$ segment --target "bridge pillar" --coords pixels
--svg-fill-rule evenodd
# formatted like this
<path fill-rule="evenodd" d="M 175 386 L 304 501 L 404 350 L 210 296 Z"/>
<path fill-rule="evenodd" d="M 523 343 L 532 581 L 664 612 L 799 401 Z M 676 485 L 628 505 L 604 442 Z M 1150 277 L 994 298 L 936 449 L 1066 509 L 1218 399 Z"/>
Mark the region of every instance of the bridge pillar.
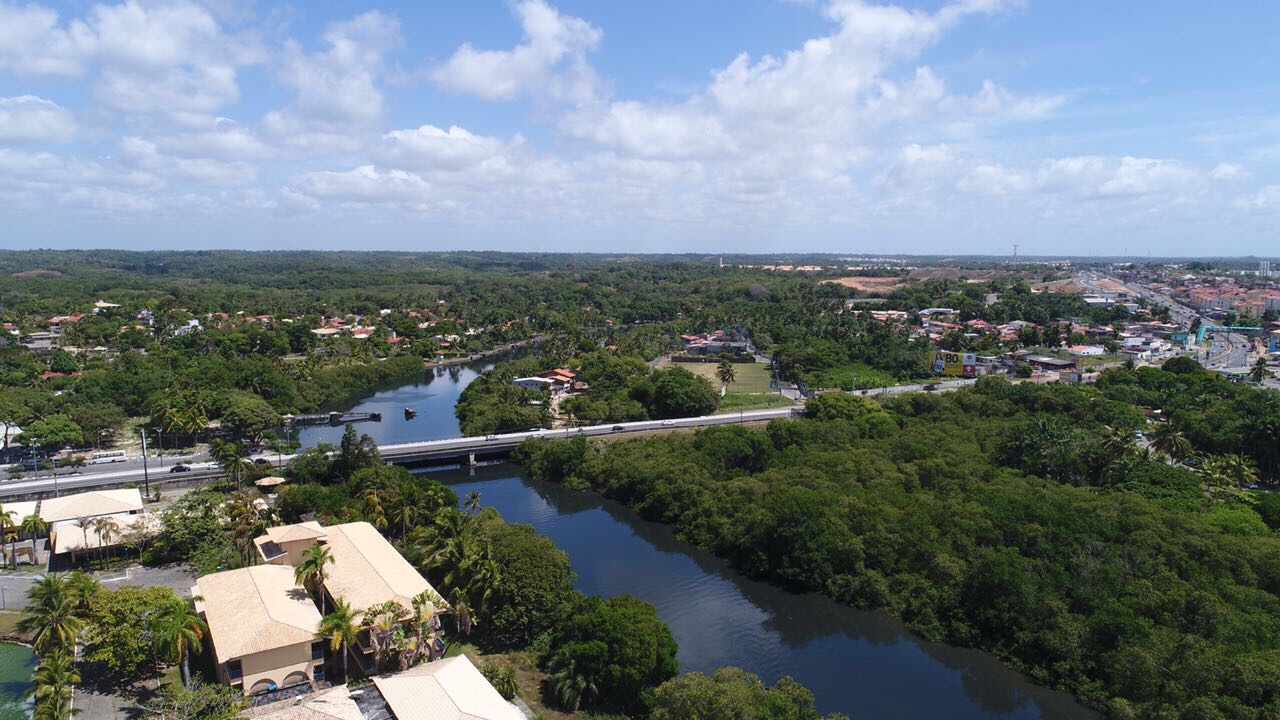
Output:
<path fill-rule="evenodd" d="M 476 468 L 476 459 L 474 451 L 470 451 L 468 457 L 468 461 L 469 467 Z"/>

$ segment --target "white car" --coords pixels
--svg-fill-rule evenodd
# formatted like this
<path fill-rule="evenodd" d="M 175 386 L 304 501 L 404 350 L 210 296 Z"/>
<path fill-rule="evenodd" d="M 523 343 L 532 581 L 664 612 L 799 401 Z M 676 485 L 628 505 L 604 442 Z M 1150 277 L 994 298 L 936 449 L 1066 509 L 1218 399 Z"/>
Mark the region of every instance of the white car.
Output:
<path fill-rule="evenodd" d="M 675 422 L 672 420 L 665 420 L 660 424 L 664 427 L 667 427 L 674 426 Z"/>

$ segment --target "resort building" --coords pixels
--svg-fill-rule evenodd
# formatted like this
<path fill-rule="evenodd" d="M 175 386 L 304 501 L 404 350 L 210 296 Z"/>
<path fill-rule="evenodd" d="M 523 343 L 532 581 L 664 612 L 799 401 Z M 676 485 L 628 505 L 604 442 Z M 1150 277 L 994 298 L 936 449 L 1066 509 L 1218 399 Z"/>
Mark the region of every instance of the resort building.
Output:
<path fill-rule="evenodd" d="M 254 542 L 263 561 L 270 564 L 294 566 L 300 562 L 303 552 L 315 542 L 327 546 L 334 561 L 328 566 L 323 586 L 328 602 L 341 599 L 358 612 L 394 600 L 406 609 L 412 607 L 413 598 L 426 591 L 435 599 L 432 614 L 447 610 L 448 606 L 421 574 L 368 522 L 357 522 L 323 527 L 314 521 L 270 528 Z M 350 649 L 353 658 L 364 672 L 373 671 L 373 652 L 368 634 L 362 631 L 356 645 Z"/>
<path fill-rule="evenodd" d="M 49 526 L 49 551 L 53 555 L 119 547 L 128 538 L 136 534 L 153 534 L 159 531 L 160 519 L 145 513 L 141 492 L 137 488 L 98 490 L 39 500 L 38 514 Z"/>
<path fill-rule="evenodd" d="M 421 665 L 398 673 L 373 678 L 374 685 L 382 697 L 391 716 L 398 720 L 523 720 L 525 715 L 500 695 L 464 654 L 455 657 Z"/>
<path fill-rule="evenodd" d="M 325 642 L 317 637 L 321 615 L 306 591 L 295 584 L 293 567 L 281 565 L 259 565 L 206 575 L 198 579 L 191 593 L 198 598 L 195 609 L 203 615 L 208 626 L 212 649 L 219 679 L 225 684 L 242 689 L 247 694 L 258 694 L 300 685 L 313 686 L 324 679 Z"/>

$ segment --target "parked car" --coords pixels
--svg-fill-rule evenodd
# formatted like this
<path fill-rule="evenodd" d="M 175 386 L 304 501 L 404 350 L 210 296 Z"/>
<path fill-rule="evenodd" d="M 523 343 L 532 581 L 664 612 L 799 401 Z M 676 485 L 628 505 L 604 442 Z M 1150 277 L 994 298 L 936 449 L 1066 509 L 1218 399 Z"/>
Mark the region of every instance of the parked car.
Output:
<path fill-rule="evenodd" d="M 176 473 L 187 472 L 191 470 L 190 466 L 183 464 L 176 464 L 169 468 L 169 473 Z"/>

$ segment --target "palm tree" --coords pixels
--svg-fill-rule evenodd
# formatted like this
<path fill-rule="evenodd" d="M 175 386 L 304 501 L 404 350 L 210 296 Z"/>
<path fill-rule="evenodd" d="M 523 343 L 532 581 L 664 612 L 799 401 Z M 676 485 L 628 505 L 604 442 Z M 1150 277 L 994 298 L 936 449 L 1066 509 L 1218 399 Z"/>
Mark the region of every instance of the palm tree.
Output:
<path fill-rule="evenodd" d="M 31 634 L 33 648 L 42 656 L 57 651 L 71 651 L 78 636 L 84 627 L 84 619 L 75 596 L 69 587 L 65 575 L 51 574 L 37 580 L 30 587 L 28 593 L 28 603 L 17 626 L 20 633 Z"/>
<path fill-rule="evenodd" d="M 74 685 L 82 679 L 74 666 L 73 659 L 69 653 L 62 651 L 54 651 L 43 656 L 31 679 L 33 684 L 24 692 L 24 697 L 34 697 L 36 705 L 36 717 L 47 717 L 61 720 L 67 716 L 71 703 Z"/>
<path fill-rule="evenodd" d="M 362 624 L 369 632 L 370 641 L 374 654 L 375 666 L 379 669 L 383 668 L 392 648 L 393 635 L 399 622 L 409 616 L 410 611 L 395 600 L 388 600 L 383 603 L 367 609 L 362 613 Z"/>
<path fill-rule="evenodd" d="M 72 521 L 72 524 L 82 530 L 83 537 L 84 541 L 83 546 L 88 551 L 87 531 L 93 524 L 93 519 L 86 517 L 79 517 Z"/>
<path fill-rule="evenodd" d="M 722 385 L 728 385 L 736 380 L 736 371 L 731 362 L 727 358 L 721 360 L 716 371 L 717 378 L 721 381 Z"/>
<path fill-rule="evenodd" d="M 76 570 L 66 575 L 64 582 L 66 588 L 82 617 L 87 618 L 101 590 L 101 586 L 98 581 L 89 574 L 81 570 Z"/>
<path fill-rule="evenodd" d="M 1152 447 L 1173 459 L 1179 461 L 1189 457 L 1193 449 L 1191 443 L 1184 434 L 1169 422 L 1164 422 L 1152 434 Z"/>
<path fill-rule="evenodd" d="M 481 495 L 479 491 L 474 490 L 467 493 L 464 500 L 464 509 L 469 515 L 479 511 Z"/>
<path fill-rule="evenodd" d="M 347 603 L 341 598 L 335 598 L 335 606 L 329 614 L 323 616 L 318 628 L 318 632 L 321 636 L 329 638 L 331 651 L 341 650 L 344 680 L 349 679 L 348 670 L 348 647 L 358 639 L 359 629 L 355 622 L 355 613 Z"/>
<path fill-rule="evenodd" d="M 579 673 L 573 658 L 563 653 L 558 653 L 551 658 L 547 669 L 551 674 L 552 688 L 555 698 L 565 709 L 576 712 L 584 702 L 588 703 L 599 695 L 598 687 L 591 678 Z"/>
<path fill-rule="evenodd" d="M 409 498 L 403 498 L 396 506 L 392 513 L 392 517 L 400 529 L 400 534 L 402 537 L 408 533 L 411 527 L 415 524 L 420 513 L 418 505 Z"/>
<path fill-rule="evenodd" d="M 16 526 L 14 520 L 9 513 L 4 511 L 0 506 L 0 532 L 6 536 L 6 540 Z M 14 565 L 16 566 L 16 555 L 10 554 Z M 13 536 L 16 541 L 16 534 Z"/>
<path fill-rule="evenodd" d="M 1260 383 L 1271 375 L 1265 357 L 1259 357 L 1250 371 L 1250 377 L 1256 382 Z"/>
<path fill-rule="evenodd" d="M 35 562 L 37 553 L 36 546 L 37 536 L 43 535 L 48 529 L 48 523 L 38 514 L 32 513 L 21 520 L 21 529 L 28 534 L 31 542 L 32 552 L 32 561 Z"/>
<path fill-rule="evenodd" d="M 327 575 L 326 565 L 336 563 L 329 547 L 315 540 L 302 554 L 301 560 L 295 568 L 295 582 L 305 587 L 310 587 L 319 594 L 321 606 L 321 614 L 325 615 L 325 591 L 323 586 Z"/>
<path fill-rule="evenodd" d="M 155 627 L 157 649 L 161 655 L 180 663 L 184 686 L 190 686 L 189 656 L 193 652 L 199 652 L 204 637 L 208 632 L 208 626 L 195 610 L 193 603 L 200 598 L 185 599 L 174 597 L 160 611 Z"/>

